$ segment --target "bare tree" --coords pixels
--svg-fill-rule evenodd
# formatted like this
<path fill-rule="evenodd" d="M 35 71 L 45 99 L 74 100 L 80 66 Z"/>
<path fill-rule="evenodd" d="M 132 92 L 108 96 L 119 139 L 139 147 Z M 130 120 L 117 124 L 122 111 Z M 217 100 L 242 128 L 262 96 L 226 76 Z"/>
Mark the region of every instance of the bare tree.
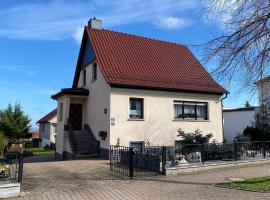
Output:
<path fill-rule="evenodd" d="M 205 61 L 218 61 L 217 66 L 213 72 L 217 79 L 221 81 L 230 81 L 234 79 L 240 80 L 245 89 L 254 89 L 254 82 L 269 74 L 270 68 L 270 0 L 210 0 L 209 15 L 213 16 L 222 20 L 224 27 L 224 34 L 208 42 L 205 47 Z"/>

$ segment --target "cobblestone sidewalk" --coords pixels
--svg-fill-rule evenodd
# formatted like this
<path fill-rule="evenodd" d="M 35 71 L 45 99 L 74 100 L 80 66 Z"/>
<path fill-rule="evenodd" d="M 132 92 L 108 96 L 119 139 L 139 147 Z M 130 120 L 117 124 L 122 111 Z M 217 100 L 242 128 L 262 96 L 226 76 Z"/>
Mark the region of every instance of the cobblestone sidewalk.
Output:
<path fill-rule="evenodd" d="M 222 199 L 226 200 L 233 199 L 241 200 L 252 199 L 270 199 L 270 194 L 250 192 L 223 188 L 213 186 L 214 183 L 227 182 L 229 178 L 233 177 L 242 178 L 249 178 L 259 176 L 270 175 L 270 165 L 265 165 L 239 168 L 235 168 L 220 170 L 215 170 L 202 173 L 173 176 L 156 176 L 130 180 L 126 177 L 109 171 L 108 161 L 103 160 L 79 160 L 75 161 L 52 162 L 30 163 L 26 163 L 25 167 L 23 188 L 24 196 L 16 198 L 10 198 L 21 200 L 40 199 L 44 200 L 53 199 L 69 200 L 74 199 L 78 200 L 91 199 L 127 199 L 131 200 L 136 199 L 183 199 L 187 200 L 191 199 L 196 200 L 212 199 L 217 200 Z"/>

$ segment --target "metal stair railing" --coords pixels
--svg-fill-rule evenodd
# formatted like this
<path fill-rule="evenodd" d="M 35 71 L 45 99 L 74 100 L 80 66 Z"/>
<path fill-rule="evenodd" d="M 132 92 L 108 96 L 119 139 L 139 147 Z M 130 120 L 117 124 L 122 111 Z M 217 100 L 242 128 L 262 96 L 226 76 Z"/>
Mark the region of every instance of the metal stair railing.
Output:
<path fill-rule="evenodd" d="M 100 147 L 99 142 L 96 138 L 89 125 L 87 124 L 85 124 L 84 127 L 84 129 L 87 133 L 91 141 L 93 141 L 93 150 L 94 148 L 96 152 L 95 153 L 99 154 L 100 152 Z"/>
<path fill-rule="evenodd" d="M 76 154 L 77 151 L 76 146 L 76 141 L 75 137 L 73 133 L 73 130 L 71 124 L 67 124 L 66 127 L 67 125 L 67 130 L 66 132 L 67 134 L 70 147 L 73 154 Z"/>

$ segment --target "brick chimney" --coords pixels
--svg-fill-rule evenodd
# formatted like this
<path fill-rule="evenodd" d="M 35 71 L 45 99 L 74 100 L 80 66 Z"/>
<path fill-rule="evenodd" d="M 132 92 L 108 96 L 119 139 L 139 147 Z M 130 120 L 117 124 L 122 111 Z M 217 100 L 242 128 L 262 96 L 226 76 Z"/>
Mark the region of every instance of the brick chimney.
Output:
<path fill-rule="evenodd" d="M 95 18 L 91 18 L 88 22 L 88 27 L 91 28 L 96 29 L 100 29 L 98 30 L 102 29 L 102 21 L 97 19 L 94 17 Z"/>

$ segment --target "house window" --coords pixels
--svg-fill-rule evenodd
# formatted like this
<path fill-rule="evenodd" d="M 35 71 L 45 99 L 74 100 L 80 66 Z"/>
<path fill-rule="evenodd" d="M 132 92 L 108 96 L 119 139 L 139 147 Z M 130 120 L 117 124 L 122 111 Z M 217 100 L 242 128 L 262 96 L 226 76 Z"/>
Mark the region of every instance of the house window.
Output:
<path fill-rule="evenodd" d="M 52 130 L 53 134 L 56 134 L 57 132 L 57 125 L 58 124 L 54 123 L 52 125 Z"/>
<path fill-rule="evenodd" d="M 83 86 L 87 85 L 86 84 L 86 70 L 83 70 Z"/>
<path fill-rule="evenodd" d="M 63 103 L 60 103 L 59 108 L 59 121 L 62 121 L 63 119 Z"/>
<path fill-rule="evenodd" d="M 177 119 L 202 119 L 207 120 L 208 118 L 208 104 L 203 102 L 196 102 L 178 101 L 174 101 L 174 118 Z"/>
<path fill-rule="evenodd" d="M 43 124 L 41 124 L 41 132 L 44 132 L 45 130 L 45 125 Z"/>
<path fill-rule="evenodd" d="M 130 119 L 143 119 L 143 99 L 141 98 L 130 98 L 130 106 L 129 115 Z"/>
<path fill-rule="evenodd" d="M 93 81 L 97 79 L 97 63 L 93 63 L 92 72 L 92 79 Z"/>
<path fill-rule="evenodd" d="M 130 147 L 132 147 L 133 148 L 135 152 L 139 152 L 142 153 L 144 149 L 144 141 L 131 141 L 130 143 Z"/>

